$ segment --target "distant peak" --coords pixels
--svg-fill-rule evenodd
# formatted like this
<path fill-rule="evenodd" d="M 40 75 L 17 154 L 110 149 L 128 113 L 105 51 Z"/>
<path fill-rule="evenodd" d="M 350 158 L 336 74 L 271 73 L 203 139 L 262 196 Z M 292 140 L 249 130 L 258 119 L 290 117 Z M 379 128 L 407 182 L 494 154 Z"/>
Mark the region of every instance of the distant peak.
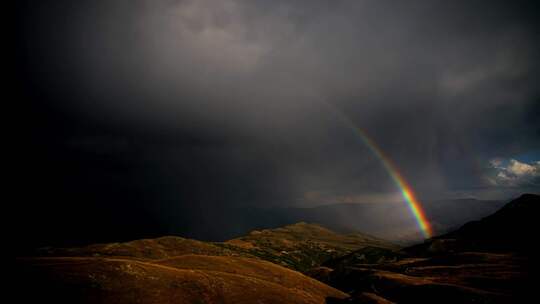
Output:
<path fill-rule="evenodd" d="M 309 223 L 302 221 L 300 222 L 299 222 L 285 226 L 286 227 L 302 226 L 305 227 L 305 226 L 316 227 L 322 227 L 321 225 L 312 223 Z"/>
<path fill-rule="evenodd" d="M 299 222 L 282 227 L 282 229 L 292 229 L 296 228 L 307 229 L 326 230 L 331 231 L 331 230 L 318 224 L 313 223 L 309 223 L 305 222 L 301 221 L 303 222 Z"/>

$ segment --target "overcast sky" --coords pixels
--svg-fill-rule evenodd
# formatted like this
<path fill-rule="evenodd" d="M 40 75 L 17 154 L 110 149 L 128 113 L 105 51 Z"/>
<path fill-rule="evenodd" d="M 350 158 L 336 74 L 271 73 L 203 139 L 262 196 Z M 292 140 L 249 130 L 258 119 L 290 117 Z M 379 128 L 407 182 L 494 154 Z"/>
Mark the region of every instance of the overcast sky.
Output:
<path fill-rule="evenodd" d="M 29 146 L 24 155 L 29 172 L 28 184 L 50 195 L 69 201 L 72 196 L 85 195 L 89 204 L 125 207 L 125 191 L 160 220 L 161 214 L 210 206 L 309 206 L 339 202 L 393 201 L 401 199 L 389 175 L 342 116 L 373 138 L 423 200 L 466 197 L 487 198 L 509 198 L 524 192 L 540 191 L 540 52 L 539 7 L 532 1 L 261 1 L 224 0 L 167 1 L 34 1 L 20 6 L 17 41 L 18 89 L 29 110 L 21 119 Z"/>

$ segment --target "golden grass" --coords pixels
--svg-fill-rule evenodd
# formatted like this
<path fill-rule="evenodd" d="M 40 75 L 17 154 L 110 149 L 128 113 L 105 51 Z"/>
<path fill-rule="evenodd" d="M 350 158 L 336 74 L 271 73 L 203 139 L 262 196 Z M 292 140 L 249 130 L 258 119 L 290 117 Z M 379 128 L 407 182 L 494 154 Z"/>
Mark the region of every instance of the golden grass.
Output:
<path fill-rule="evenodd" d="M 65 286 L 65 288 L 80 288 L 84 295 L 81 299 L 87 302 L 126 303 L 138 302 L 143 303 L 325 303 L 325 297 L 346 298 L 346 294 L 294 271 L 264 261 L 246 258 L 193 255 L 187 255 L 163 260 L 139 260 L 127 258 L 77 257 L 31 258 L 18 261 L 30 267 L 38 276 L 43 277 L 43 284 L 54 282 L 55 286 Z"/>

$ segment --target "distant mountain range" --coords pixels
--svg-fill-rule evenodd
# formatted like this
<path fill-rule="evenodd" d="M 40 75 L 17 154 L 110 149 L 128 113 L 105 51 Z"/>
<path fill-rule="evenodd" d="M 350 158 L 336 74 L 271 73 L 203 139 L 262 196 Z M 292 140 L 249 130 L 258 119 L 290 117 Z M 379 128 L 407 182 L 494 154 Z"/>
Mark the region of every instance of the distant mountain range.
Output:
<path fill-rule="evenodd" d="M 136 208 L 129 209 L 126 213 L 110 214 L 108 209 L 84 209 L 84 216 L 61 216 L 63 212 L 37 211 L 31 213 L 28 220 L 33 226 L 20 224 L 16 237 L 18 255 L 36 247 L 51 246 L 80 246 L 88 244 L 127 241 L 135 239 L 159 237 L 165 235 L 176 235 L 206 241 L 223 241 L 243 236 L 254 230 L 278 228 L 300 222 L 317 223 L 337 232 L 346 233 L 360 232 L 404 245 L 411 244 L 423 239 L 416 223 L 405 202 L 389 202 L 385 203 L 340 204 L 325 205 L 307 208 L 258 208 L 254 207 L 238 208 L 223 206 L 204 207 L 196 206 L 189 210 L 182 210 L 160 215 L 168 217 L 159 221 L 150 214 Z M 466 199 L 463 200 L 450 200 L 428 201 L 422 203 L 428 219 L 438 235 L 457 228 L 467 222 L 491 214 L 507 202 Z"/>
<path fill-rule="evenodd" d="M 266 208 L 224 209 L 219 216 L 204 219 L 209 222 L 215 223 L 214 227 L 227 227 L 230 218 L 235 218 L 234 223 L 231 228 L 215 233 L 208 227 L 201 233 L 207 235 L 213 235 L 218 239 L 227 239 L 245 234 L 254 229 L 274 228 L 299 222 L 317 223 L 336 231 L 345 233 L 357 231 L 395 242 L 407 244 L 417 241 L 423 238 L 414 219 L 404 201 L 389 203 L 333 204 L 307 208 Z M 506 201 L 491 200 L 460 199 L 456 200 L 449 200 L 427 201 L 422 204 L 427 217 L 437 234 L 441 234 L 457 228 L 467 222 L 481 218 L 492 213 L 504 205 Z M 200 228 L 194 226 L 193 234 L 198 235 Z"/>

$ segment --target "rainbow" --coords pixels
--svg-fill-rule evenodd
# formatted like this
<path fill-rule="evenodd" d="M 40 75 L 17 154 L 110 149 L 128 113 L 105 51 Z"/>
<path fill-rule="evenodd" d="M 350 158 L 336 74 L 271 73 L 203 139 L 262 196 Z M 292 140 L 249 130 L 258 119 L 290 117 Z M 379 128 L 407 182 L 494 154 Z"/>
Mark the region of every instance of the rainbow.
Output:
<path fill-rule="evenodd" d="M 366 133 L 366 132 L 359 128 L 347 117 L 341 112 L 334 108 L 334 111 L 341 119 L 345 123 L 360 137 L 362 141 L 377 158 L 382 164 L 385 169 L 389 174 L 396 185 L 400 190 L 402 196 L 407 204 L 410 211 L 414 217 L 420 230 L 425 238 L 430 238 L 433 234 L 432 228 L 423 210 L 419 201 L 416 197 L 413 190 L 402 175 L 389 157 L 385 155 L 378 145 Z"/>

